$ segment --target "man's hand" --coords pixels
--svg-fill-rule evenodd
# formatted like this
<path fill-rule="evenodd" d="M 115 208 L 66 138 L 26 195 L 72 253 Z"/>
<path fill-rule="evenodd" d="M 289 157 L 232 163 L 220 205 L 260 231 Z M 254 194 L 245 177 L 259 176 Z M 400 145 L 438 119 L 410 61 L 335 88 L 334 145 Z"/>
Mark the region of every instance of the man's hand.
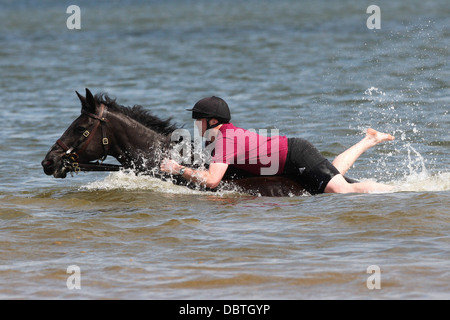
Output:
<path fill-rule="evenodd" d="M 194 170 L 190 168 L 186 168 L 183 177 L 186 179 L 205 186 L 212 189 L 216 188 L 220 183 L 228 167 L 228 164 L 222 163 L 211 163 L 208 170 Z M 180 174 L 180 170 L 184 167 L 173 160 L 165 159 L 162 162 L 160 167 L 161 171 L 176 175 Z"/>
<path fill-rule="evenodd" d="M 162 162 L 160 167 L 161 171 L 166 172 L 170 174 L 179 174 L 180 169 L 183 167 L 175 161 L 174 160 L 164 159 Z"/>

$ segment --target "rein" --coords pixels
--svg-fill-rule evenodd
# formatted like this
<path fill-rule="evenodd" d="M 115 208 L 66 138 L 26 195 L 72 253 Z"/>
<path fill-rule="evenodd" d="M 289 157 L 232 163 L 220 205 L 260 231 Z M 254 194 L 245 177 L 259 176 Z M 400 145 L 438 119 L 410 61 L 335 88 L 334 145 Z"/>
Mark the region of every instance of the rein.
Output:
<path fill-rule="evenodd" d="M 97 120 L 92 130 L 85 130 L 82 134 L 83 138 L 75 147 L 68 147 L 60 138 L 56 142 L 65 152 L 63 159 L 64 167 L 68 169 L 68 171 L 77 173 L 81 171 L 118 171 L 123 167 L 119 165 L 107 164 L 103 164 L 103 162 L 107 157 L 109 149 L 109 141 L 106 134 L 107 133 L 106 126 L 109 121 L 106 117 L 107 113 L 106 107 L 101 103 L 101 108 L 100 115 L 98 115 L 82 110 L 81 113 L 86 115 L 95 120 Z M 100 161 L 102 162 L 79 163 L 78 160 L 80 155 L 85 151 L 95 135 L 99 127 L 101 127 L 102 135 L 102 144 L 104 153 Z M 81 149 L 79 147 L 83 142 L 85 142 Z"/>
<path fill-rule="evenodd" d="M 97 161 L 98 162 L 82 163 L 72 162 L 65 167 L 69 168 L 69 172 L 73 172 L 77 173 L 81 171 L 87 172 L 90 171 L 111 172 L 120 171 L 124 167 L 120 165 L 108 164 L 104 164 L 100 163 Z"/>

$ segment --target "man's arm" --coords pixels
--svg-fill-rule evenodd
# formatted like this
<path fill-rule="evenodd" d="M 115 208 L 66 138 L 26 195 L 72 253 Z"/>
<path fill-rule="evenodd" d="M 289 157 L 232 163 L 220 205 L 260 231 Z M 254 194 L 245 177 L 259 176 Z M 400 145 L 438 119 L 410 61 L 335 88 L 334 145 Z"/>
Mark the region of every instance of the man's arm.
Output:
<path fill-rule="evenodd" d="M 228 167 L 228 164 L 222 163 L 211 163 L 208 170 L 196 170 L 189 168 L 183 166 L 172 160 L 164 160 L 161 165 L 161 170 L 168 173 L 175 174 L 180 174 L 180 170 L 184 168 L 183 177 L 188 180 L 195 182 L 212 189 L 216 188 L 220 183 Z"/>

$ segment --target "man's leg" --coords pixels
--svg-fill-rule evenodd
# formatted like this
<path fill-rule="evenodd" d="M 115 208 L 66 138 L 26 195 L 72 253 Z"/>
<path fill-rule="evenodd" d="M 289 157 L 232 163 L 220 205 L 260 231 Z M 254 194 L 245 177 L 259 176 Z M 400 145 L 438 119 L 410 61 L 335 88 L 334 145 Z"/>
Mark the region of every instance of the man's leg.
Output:
<path fill-rule="evenodd" d="M 359 142 L 336 157 L 332 164 L 339 170 L 340 174 L 335 176 L 330 180 L 325 189 L 325 193 L 358 193 L 381 192 L 391 191 L 394 187 L 370 181 L 349 184 L 343 176 L 354 163 L 360 155 L 372 147 L 382 142 L 395 140 L 393 136 L 389 134 L 379 132 L 371 128 L 370 127 L 367 131 L 366 137 Z"/>
<path fill-rule="evenodd" d="M 368 128 L 366 136 L 362 140 L 339 155 L 335 159 L 332 163 L 339 171 L 343 176 L 359 157 L 361 155 L 366 151 L 372 147 L 382 142 L 395 140 L 393 136 L 389 134 L 379 132 L 371 128 Z"/>
<path fill-rule="evenodd" d="M 358 193 L 381 192 L 385 192 L 392 191 L 395 187 L 370 181 L 349 184 L 341 174 L 335 176 L 330 180 L 325 189 L 325 193 Z"/>

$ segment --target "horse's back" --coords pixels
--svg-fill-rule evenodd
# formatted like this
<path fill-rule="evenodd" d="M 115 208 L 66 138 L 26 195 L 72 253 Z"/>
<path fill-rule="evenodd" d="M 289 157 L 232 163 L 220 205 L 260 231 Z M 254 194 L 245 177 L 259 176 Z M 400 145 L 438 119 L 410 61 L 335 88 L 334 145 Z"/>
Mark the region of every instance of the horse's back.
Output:
<path fill-rule="evenodd" d="M 294 180 L 284 176 L 250 176 L 248 177 L 244 177 L 237 179 L 230 179 L 224 180 L 227 188 L 233 188 L 238 191 L 260 196 L 282 197 L 285 196 L 295 196 L 307 194 L 307 192 L 299 183 Z"/>
<path fill-rule="evenodd" d="M 225 188 L 232 189 L 246 193 L 263 196 L 292 196 L 303 195 L 308 192 L 296 181 L 286 176 L 257 176 L 231 166 L 229 166 L 223 180 L 225 183 Z"/>

